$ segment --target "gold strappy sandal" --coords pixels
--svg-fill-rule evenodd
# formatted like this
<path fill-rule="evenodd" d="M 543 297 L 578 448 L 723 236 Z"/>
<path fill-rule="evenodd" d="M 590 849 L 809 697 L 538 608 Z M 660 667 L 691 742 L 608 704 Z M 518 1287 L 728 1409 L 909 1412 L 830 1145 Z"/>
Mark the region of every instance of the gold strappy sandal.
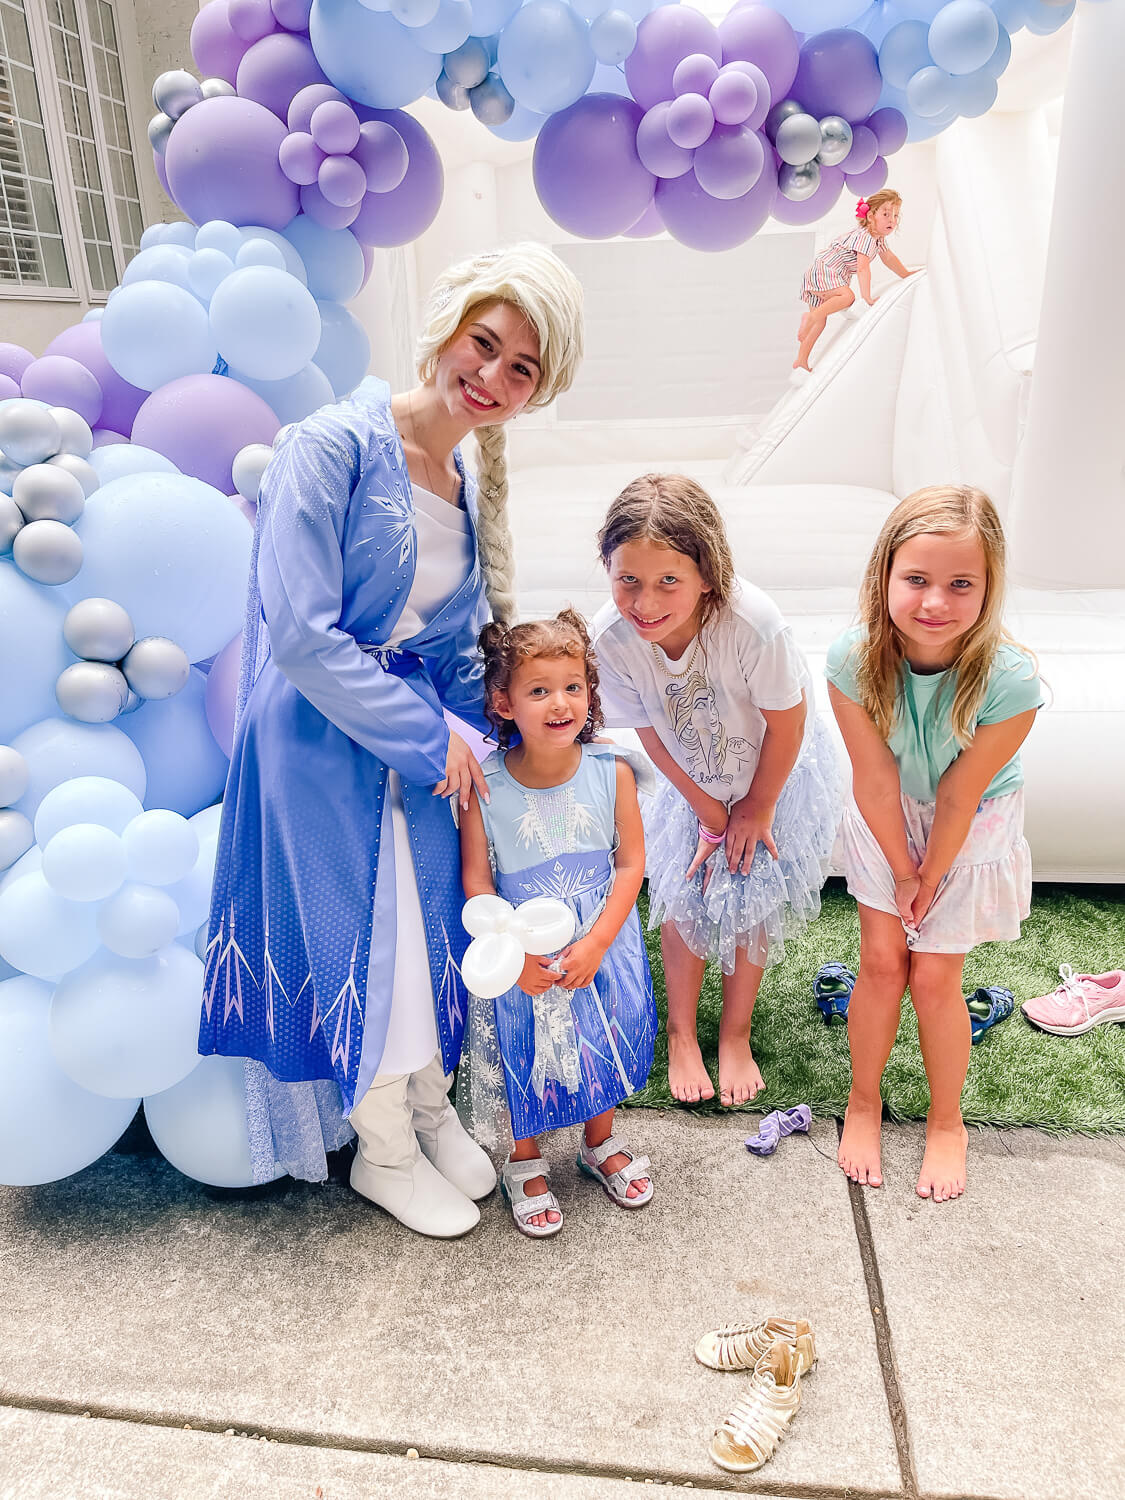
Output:
<path fill-rule="evenodd" d="M 802 1375 L 814 1367 L 817 1359 L 811 1326 L 807 1321 L 770 1317 L 754 1325 L 732 1325 L 706 1333 L 697 1342 L 694 1352 L 696 1360 L 706 1367 L 725 1372 L 752 1369 L 775 1341 L 781 1340 L 795 1345 Z"/>
<path fill-rule="evenodd" d="M 763 1466 L 776 1451 L 801 1403 L 798 1353 L 793 1344 L 778 1340 L 759 1360 L 751 1377 L 750 1387 L 715 1433 L 709 1448 L 711 1459 L 724 1470 L 737 1473 L 753 1472 Z"/>

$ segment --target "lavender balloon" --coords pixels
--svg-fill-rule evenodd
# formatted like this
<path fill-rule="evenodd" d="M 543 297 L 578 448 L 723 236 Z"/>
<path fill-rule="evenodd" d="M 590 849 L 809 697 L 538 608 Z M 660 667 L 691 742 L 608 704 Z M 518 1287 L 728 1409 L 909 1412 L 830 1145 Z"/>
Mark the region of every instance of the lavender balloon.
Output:
<path fill-rule="evenodd" d="M 806 110 L 820 118 L 829 115 L 839 115 L 852 123 L 865 119 L 878 103 L 883 84 L 875 49 L 866 37 L 853 30 L 834 30 L 822 33 L 807 40 L 802 47 L 793 92 Z"/>
<path fill-rule="evenodd" d="M 360 243 L 378 247 L 391 247 L 407 243 L 419 237 L 432 223 L 440 206 L 444 189 L 444 178 L 440 157 L 428 133 L 413 117 L 399 110 L 362 112 L 367 118 L 391 125 L 404 140 L 410 165 L 400 184 L 392 190 L 366 194 L 350 229 Z"/>
<path fill-rule="evenodd" d="M 751 62 L 759 68 L 767 80 L 774 100 L 783 98 L 790 92 L 799 64 L 799 43 L 793 29 L 785 18 L 765 4 L 743 4 L 731 9 L 718 26 L 724 64 L 739 60 Z"/>
<path fill-rule="evenodd" d="M 710 136 L 715 124 L 715 116 L 706 98 L 697 93 L 687 93 L 679 96 L 671 102 L 666 119 L 666 127 L 670 138 L 674 144 L 686 150 L 691 150 L 702 145 Z"/>
<path fill-rule="evenodd" d="M 238 94 L 263 106 L 280 118 L 284 119 L 292 99 L 303 88 L 313 84 L 323 84 L 327 81 L 307 38 L 283 31 L 262 38 L 252 45 L 239 64 L 236 80 Z"/>
<path fill-rule="evenodd" d="M 94 375 L 82 364 L 73 358 L 59 354 L 51 354 L 34 361 L 26 368 L 21 382 L 22 394 L 26 397 L 42 401 L 48 405 L 66 407 L 77 413 L 92 427 L 97 424 L 102 411 L 103 401 L 102 391 Z"/>
<path fill-rule="evenodd" d="M 202 74 L 217 76 L 234 85 L 239 63 L 250 44 L 235 34 L 229 20 L 227 0 L 210 0 L 195 17 L 190 32 L 190 46 L 193 58 Z"/>
<path fill-rule="evenodd" d="M 672 101 L 662 101 L 646 112 L 638 125 L 636 143 L 638 157 L 648 171 L 660 178 L 677 178 L 691 169 L 694 153 L 675 144 L 668 135 L 667 120 Z"/>
<path fill-rule="evenodd" d="M 837 163 L 847 173 L 857 173 L 865 171 L 871 166 L 880 153 L 878 137 L 869 125 L 856 125 L 852 133 L 851 148 L 843 159 Z"/>
<path fill-rule="evenodd" d="M 866 127 L 872 131 L 876 138 L 878 153 L 885 157 L 899 150 L 905 144 L 907 136 L 907 124 L 905 116 L 897 109 L 892 107 L 884 107 L 875 111 L 866 121 Z"/>
<path fill-rule="evenodd" d="M 278 118 L 263 106 L 248 99 L 230 97 L 204 100 L 179 120 L 162 161 L 174 200 L 195 222 L 222 218 L 237 225 L 260 224 L 275 230 L 283 229 L 299 211 L 298 188 L 287 179 L 279 165 L 278 152 L 288 131 Z"/>
<path fill-rule="evenodd" d="M 849 191 L 863 198 L 885 186 L 888 176 L 888 168 L 885 160 L 880 156 L 862 173 L 846 175 L 846 182 Z"/>
<path fill-rule="evenodd" d="M 652 200 L 656 179 L 640 160 L 637 149 L 637 134 L 642 116 L 638 104 L 614 95 L 589 95 L 547 121 L 538 135 L 533 157 L 533 175 L 538 196 L 552 219 L 569 231 L 591 239 L 621 233 L 635 224 Z"/>
<path fill-rule="evenodd" d="M 633 98 L 646 110 L 673 95 L 673 76 L 679 63 L 691 54 L 704 54 L 719 64 L 723 61 L 722 45 L 716 28 L 700 13 L 686 6 L 668 5 L 645 16 L 638 26 L 636 45 L 625 63 L 625 75 Z"/>
<path fill-rule="evenodd" d="M 14 380 L 18 385 L 26 368 L 32 363 L 35 357 L 31 352 L 16 344 L 0 342 L 0 373 Z"/>
<path fill-rule="evenodd" d="M 766 158 L 766 144 L 762 137 L 745 125 L 717 125 L 710 138 L 695 152 L 694 173 L 701 187 L 714 198 L 726 200 L 740 198 L 754 186 L 761 176 Z"/>
<path fill-rule="evenodd" d="M 690 248 L 707 251 L 720 251 L 730 249 L 752 237 L 766 221 L 777 193 L 776 175 L 768 166 L 753 187 L 739 198 L 724 200 L 713 197 L 704 189 L 692 171 L 677 179 L 659 181 L 656 190 L 656 206 L 668 230 L 676 239 Z"/>
<path fill-rule="evenodd" d="M 138 444 L 155 449 L 170 459 L 183 473 L 201 479 L 226 495 L 233 487 L 231 467 L 236 454 L 250 442 L 270 443 L 279 425 L 276 416 L 262 399 L 233 380 L 210 374 L 198 374 L 173 381 L 153 393 L 143 405 L 134 424 L 133 437 Z"/>
<path fill-rule="evenodd" d="M 400 185 L 409 167 L 409 153 L 401 134 L 391 125 L 381 120 L 366 120 L 360 127 L 359 140 L 354 152 L 355 159 L 364 170 L 368 191 L 374 193 L 387 193 Z"/>

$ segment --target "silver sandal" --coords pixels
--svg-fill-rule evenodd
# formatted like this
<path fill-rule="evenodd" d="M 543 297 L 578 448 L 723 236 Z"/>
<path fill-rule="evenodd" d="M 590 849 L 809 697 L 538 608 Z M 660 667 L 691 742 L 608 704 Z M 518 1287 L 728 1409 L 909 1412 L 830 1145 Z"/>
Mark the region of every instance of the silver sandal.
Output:
<path fill-rule="evenodd" d="M 500 1167 L 499 1184 L 502 1196 L 508 1204 L 516 1227 L 521 1233 L 530 1238 L 544 1238 L 553 1236 L 562 1229 L 563 1220 L 557 1199 L 551 1190 L 529 1197 L 523 1185 L 532 1178 L 541 1176 L 549 1181 L 547 1165 L 541 1157 L 523 1160 L 507 1159 Z M 540 1226 L 529 1222 L 536 1215 L 551 1212 L 559 1213 L 558 1221 Z"/>
<path fill-rule="evenodd" d="M 577 1158 L 577 1164 L 580 1170 L 599 1184 L 613 1203 L 620 1207 L 631 1210 L 642 1208 L 652 1200 L 654 1188 L 648 1156 L 635 1157 L 629 1147 L 611 1134 L 603 1143 L 592 1147 L 582 1141 Z M 611 1173 L 601 1170 L 608 1158 L 619 1153 L 629 1158 L 625 1166 Z M 648 1179 L 648 1188 L 641 1194 L 631 1197 L 627 1193 L 630 1184 L 638 1179 Z"/>

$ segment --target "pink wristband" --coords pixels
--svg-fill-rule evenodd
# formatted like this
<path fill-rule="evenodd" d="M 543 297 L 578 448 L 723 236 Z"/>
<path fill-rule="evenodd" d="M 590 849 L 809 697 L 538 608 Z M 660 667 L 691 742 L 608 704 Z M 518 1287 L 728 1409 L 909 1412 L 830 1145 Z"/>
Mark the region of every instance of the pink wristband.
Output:
<path fill-rule="evenodd" d="M 712 846 L 717 846 L 724 842 L 725 836 L 725 831 L 718 834 L 714 834 L 705 828 L 701 821 L 697 822 L 699 838 Z"/>

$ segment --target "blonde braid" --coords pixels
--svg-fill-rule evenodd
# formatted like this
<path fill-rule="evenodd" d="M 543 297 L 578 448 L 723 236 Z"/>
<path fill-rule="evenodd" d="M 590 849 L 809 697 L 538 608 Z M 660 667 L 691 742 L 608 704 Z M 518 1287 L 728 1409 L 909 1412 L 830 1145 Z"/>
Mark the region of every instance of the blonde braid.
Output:
<path fill-rule="evenodd" d="M 502 424 L 477 428 L 476 435 L 480 457 L 478 468 L 478 487 L 477 547 L 488 599 L 494 618 L 505 625 L 514 624 L 516 613 L 513 543 L 508 518 L 508 474 L 506 433 Z"/>

